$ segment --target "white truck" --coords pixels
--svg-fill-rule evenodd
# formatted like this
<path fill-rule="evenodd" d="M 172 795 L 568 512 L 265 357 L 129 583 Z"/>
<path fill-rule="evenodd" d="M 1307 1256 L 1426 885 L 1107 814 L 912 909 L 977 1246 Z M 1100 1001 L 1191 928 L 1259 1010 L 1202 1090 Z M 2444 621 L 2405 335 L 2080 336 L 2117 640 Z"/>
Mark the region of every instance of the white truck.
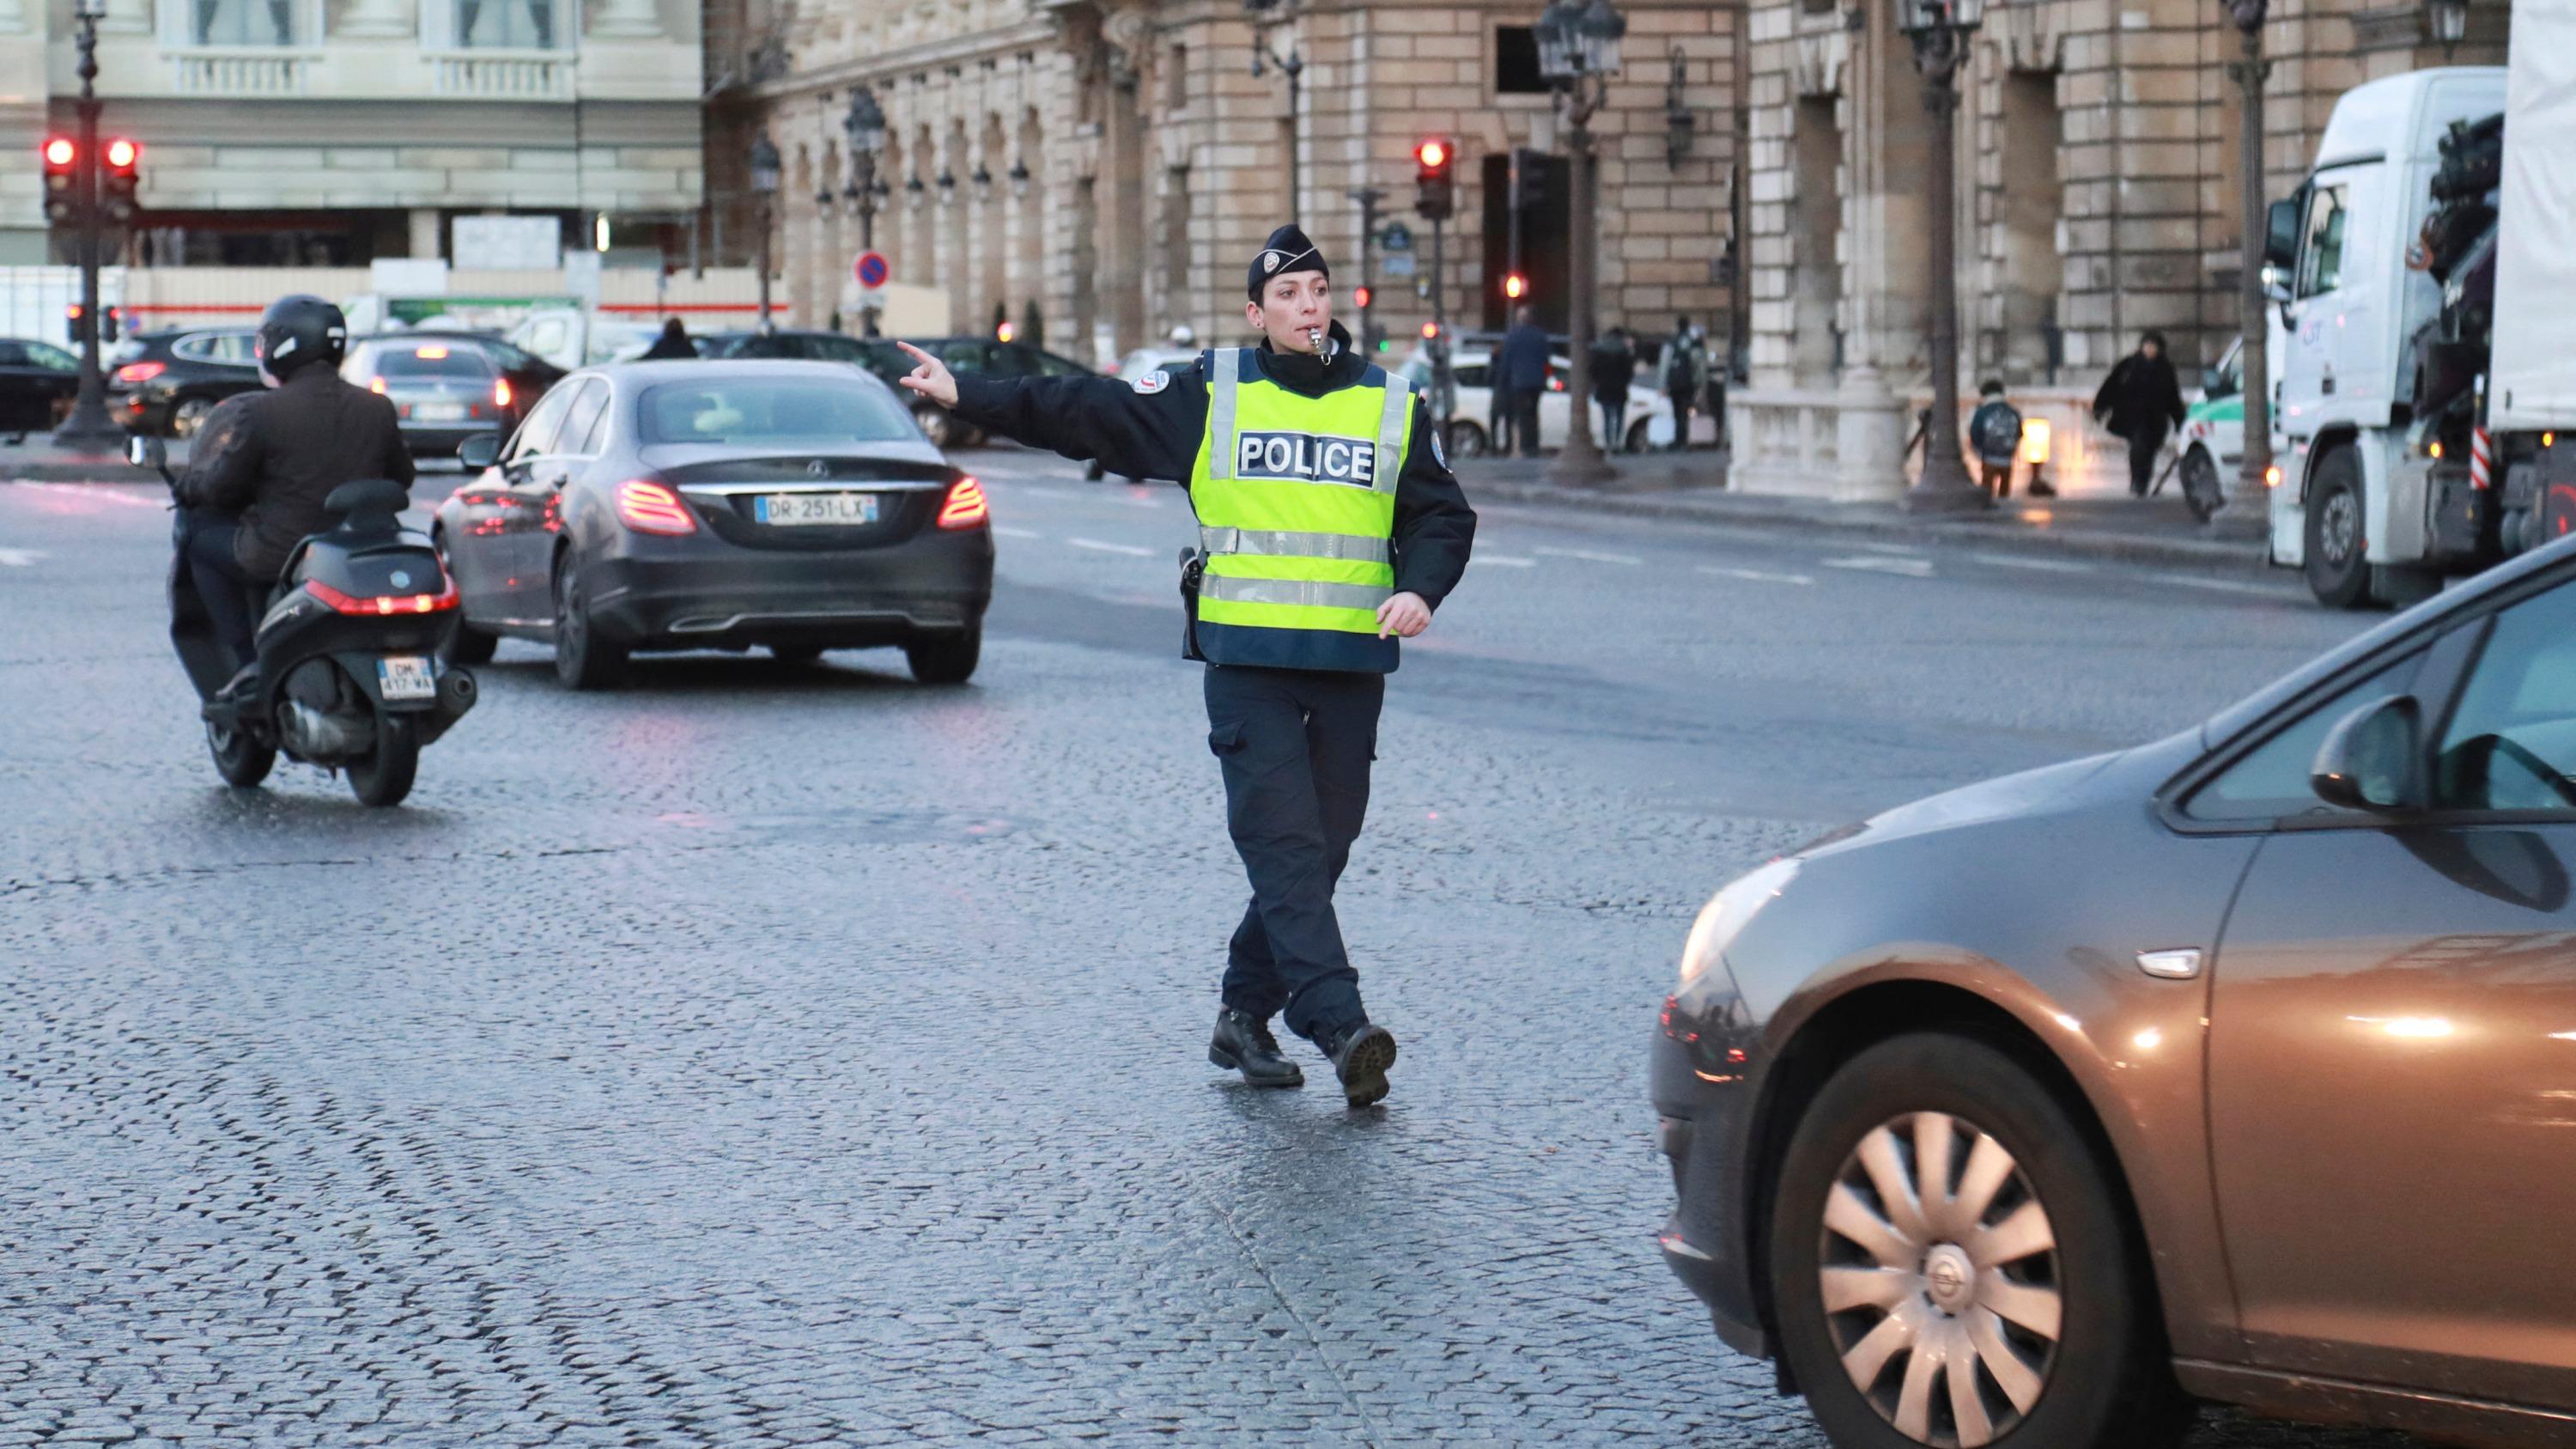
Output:
<path fill-rule="evenodd" d="M 2449 67 L 2391 76 L 2354 88 L 2335 104 L 2312 173 L 2291 198 L 2272 204 L 2267 248 L 2279 321 L 2273 437 L 2278 474 L 2271 490 L 2271 560 L 2302 569 L 2315 596 L 2332 607 L 2411 602 L 2438 589 L 2444 577 L 2477 570 L 2576 527 L 2576 267 L 2576 0 L 2514 0 L 2507 67 Z"/>

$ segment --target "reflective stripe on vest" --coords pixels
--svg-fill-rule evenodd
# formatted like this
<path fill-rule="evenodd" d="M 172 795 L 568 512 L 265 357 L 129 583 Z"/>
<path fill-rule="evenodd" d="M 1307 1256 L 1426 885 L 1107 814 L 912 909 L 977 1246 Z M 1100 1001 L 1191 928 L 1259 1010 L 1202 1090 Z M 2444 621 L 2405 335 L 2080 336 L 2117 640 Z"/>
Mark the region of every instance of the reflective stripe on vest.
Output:
<path fill-rule="evenodd" d="M 1215 625 L 1220 650 L 1229 630 L 1262 635 L 1260 663 L 1293 667 L 1393 667 L 1391 654 L 1382 665 L 1354 665 L 1350 635 L 1377 636 L 1376 609 L 1392 596 L 1394 500 L 1412 424 L 1412 387 L 1371 365 L 1360 383 L 1313 398 L 1280 387 L 1260 371 L 1257 356 L 1243 348 L 1208 353 L 1209 422 L 1190 490 L 1208 560 L 1198 597 L 1201 623 Z"/>

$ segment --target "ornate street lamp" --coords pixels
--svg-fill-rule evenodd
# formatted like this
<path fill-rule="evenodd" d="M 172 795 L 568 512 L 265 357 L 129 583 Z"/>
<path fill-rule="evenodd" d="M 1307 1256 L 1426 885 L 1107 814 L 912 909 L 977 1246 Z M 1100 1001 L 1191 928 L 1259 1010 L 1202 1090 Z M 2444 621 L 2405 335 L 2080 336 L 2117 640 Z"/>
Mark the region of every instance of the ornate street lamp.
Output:
<path fill-rule="evenodd" d="M 1697 117 L 1687 104 L 1686 91 L 1688 73 L 1687 58 L 1680 45 L 1671 47 L 1666 102 L 1666 144 L 1668 169 L 1678 169 L 1684 156 L 1692 149 Z"/>
<path fill-rule="evenodd" d="M 1032 174 L 1023 159 L 1015 158 L 1008 175 L 1015 199 L 1026 199 L 1029 193 L 1032 179 Z"/>
<path fill-rule="evenodd" d="M 988 168 L 980 160 L 971 178 L 975 188 L 976 198 L 979 202 L 989 200 L 993 185 L 994 179 Z"/>
<path fill-rule="evenodd" d="M 763 331 L 770 330 L 772 309 L 771 295 L 773 203 L 781 181 L 781 155 L 765 130 L 754 139 L 748 157 L 750 184 L 757 203 L 760 237 L 758 266 L 759 324 Z"/>
<path fill-rule="evenodd" d="M 2240 153 L 2241 187 L 2239 309 L 2243 448 L 2239 472 L 2207 527 L 2215 535 L 2248 540 L 2267 534 L 2270 523 L 2269 476 L 2272 468 L 2270 380 L 2268 370 L 2268 302 L 2264 280 L 2268 218 L 2263 159 L 2264 86 L 2271 66 L 2263 57 L 2262 38 L 2268 0 L 2219 0 L 2223 14 L 2240 31 L 2241 57 L 2226 68 L 2241 90 Z"/>
<path fill-rule="evenodd" d="M 2469 0 L 2426 0 L 2426 17 L 2431 35 L 2444 49 L 2446 63 L 2450 60 L 2456 47 L 2465 36 Z"/>
<path fill-rule="evenodd" d="M 1968 474 L 1963 460 L 1958 417 L 1958 331 L 1955 265 L 1956 168 L 1955 149 L 1956 78 L 1982 14 L 1982 0 L 1895 0 L 1895 23 L 1912 45 L 1917 69 L 1923 80 L 1924 104 L 1933 117 L 1928 185 L 1928 338 L 1932 391 L 1930 415 L 1925 431 L 1925 460 L 1919 479 L 1904 495 L 1904 506 L 1916 511 L 1964 511 L 1989 507 L 1992 500 Z"/>
<path fill-rule="evenodd" d="M 1570 264 L 1570 392 L 1574 403 L 1567 441 L 1551 471 L 1555 481 L 1575 486 L 1598 486 L 1616 474 L 1593 441 L 1590 412 L 1590 352 L 1594 334 L 1598 259 L 1597 178 L 1589 123 L 1605 103 L 1608 83 L 1621 69 L 1621 44 L 1628 23 L 1609 0 L 1551 0 L 1535 28 L 1543 72 L 1569 125 L 1571 203 Z"/>
<path fill-rule="evenodd" d="M 55 443 L 85 450 L 110 449 L 122 439 L 125 431 L 108 415 L 100 351 L 102 321 L 99 296 L 103 194 L 100 164 L 100 102 L 95 93 L 97 28 L 108 12 L 107 0 L 75 0 L 78 96 L 77 257 L 80 272 L 82 332 L 75 400 L 69 415 L 53 436 Z"/>
<path fill-rule="evenodd" d="M 845 195 L 856 207 L 861 221 L 861 245 L 866 251 L 874 248 L 873 226 L 880 190 L 876 177 L 878 159 L 887 141 L 887 123 L 883 112 L 870 89 L 861 85 L 852 89 L 849 108 L 843 120 L 846 148 L 853 171 Z"/>
<path fill-rule="evenodd" d="M 908 178 L 904 188 L 910 208 L 916 212 L 920 211 L 926 202 L 927 188 L 917 173 Z"/>
<path fill-rule="evenodd" d="M 957 179 L 951 169 L 944 164 L 935 183 L 940 193 L 940 200 L 945 203 L 952 199 L 957 185 Z"/>

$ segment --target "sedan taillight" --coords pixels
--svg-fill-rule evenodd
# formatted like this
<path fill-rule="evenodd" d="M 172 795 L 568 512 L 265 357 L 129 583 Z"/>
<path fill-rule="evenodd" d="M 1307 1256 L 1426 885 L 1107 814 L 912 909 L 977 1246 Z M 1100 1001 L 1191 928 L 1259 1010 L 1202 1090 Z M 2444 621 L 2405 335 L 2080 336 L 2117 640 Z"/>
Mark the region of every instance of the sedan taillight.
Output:
<path fill-rule="evenodd" d="M 618 485 L 615 496 L 618 516 L 625 527 L 638 532 L 666 536 L 694 534 L 698 525 L 692 512 L 678 494 L 665 484 L 650 479 L 634 479 Z"/>
<path fill-rule="evenodd" d="M 114 374 L 114 380 L 118 383 L 130 386 L 140 384 L 159 376 L 167 370 L 166 364 L 158 361 L 144 361 L 119 367 Z"/>
<path fill-rule="evenodd" d="M 989 512 L 987 501 L 978 481 L 971 476 L 962 476 L 954 483 L 946 496 L 937 520 L 937 526 L 944 530 L 961 530 L 983 526 L 988 522 Z"/>

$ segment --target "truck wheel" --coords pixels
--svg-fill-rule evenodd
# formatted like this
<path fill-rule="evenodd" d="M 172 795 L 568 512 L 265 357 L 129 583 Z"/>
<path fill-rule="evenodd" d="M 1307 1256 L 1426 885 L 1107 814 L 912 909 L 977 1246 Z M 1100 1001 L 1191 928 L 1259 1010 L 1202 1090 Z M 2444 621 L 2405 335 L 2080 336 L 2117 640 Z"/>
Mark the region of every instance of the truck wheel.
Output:
<path fill-rule="evenodd" d="M 2319 461 L 2305 514 L 2305 575 L 2315 597 L 2329 607 L 2343 609 L 2361 608 L 2368 600 L 2370 589 L 2362 473 L 2357 454 L 2350 447 L 2338 447 Z"/>

